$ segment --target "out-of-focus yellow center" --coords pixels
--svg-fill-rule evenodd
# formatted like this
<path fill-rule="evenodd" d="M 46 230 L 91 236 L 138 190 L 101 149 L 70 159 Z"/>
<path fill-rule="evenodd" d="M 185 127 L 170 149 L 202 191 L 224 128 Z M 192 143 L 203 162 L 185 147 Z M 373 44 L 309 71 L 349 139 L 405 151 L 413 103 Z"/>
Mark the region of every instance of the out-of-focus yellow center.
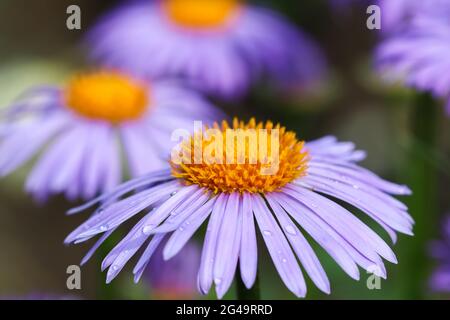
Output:
<path fill-rule="evenodd" d="M 213 136 L 210 129 L 205 127 L 206 131 L 194 133 L 190 138 L 182 142 L 179 152 L 182 156 L 183 161 L 177 161 L 171 160 L 172 176 L 183 180 L 188 185 L 195 184 L 213 191 L 215 194 L 220 192 L 227 193 L 235 192 L 264 193 L 277 191 L 288 183 L 306 174 L 308 159 L 308 154 L 304 147 L 304 141 L 298 141 L 294 132 L 287 131 L 278 124 L 274 126 L 272 122 L 258 123 L 253 118 L 247 123 L 234 119 L 231 127 L 225 120 L 220 127 L 217 123 L 211 128 L 222 134 Z M 239 140 L 236 135 L 231 138 L 226 132 L 238 133 L 243 134 L 247 138 Z M 222 162 L 204 160 L 208 154 L 213 156 L 216 160 L 222 158 Z M 223 149 L 215 149 L 217 140 L 222 140 Z M 227 162 L 227 151 L 232 157 L 233 161 Z M 216 159 L 216 150 L 223 154 Z M 239 155 L 243 156 L 244 161 L 238 162 Z M 233 140 L 227 142 L 227 136 Z M 202 154 L 199 159 L 199 149 Z"/>
<path fill-rule="evenodd" d="M 93 73 L 79 75 L 73 78 L 66 87 L 65 96 L 67 106 L 78 114 L 88 118 L 108 121 L 114 123 L 118 123 L 138 119 L 145 111 L 149 103 L 148 88 L 141 84 L 119 73 L 102 71 Z"/>
<path fill-rule="evenodd" d="M 171 20 L 182 26 L 192 28 L 204 28 L 219 27 L 227 23 L 229 19 L 236 15 L 241 7 L 241 4 L 239 0 L 164 0 L 163 7 Z"/>

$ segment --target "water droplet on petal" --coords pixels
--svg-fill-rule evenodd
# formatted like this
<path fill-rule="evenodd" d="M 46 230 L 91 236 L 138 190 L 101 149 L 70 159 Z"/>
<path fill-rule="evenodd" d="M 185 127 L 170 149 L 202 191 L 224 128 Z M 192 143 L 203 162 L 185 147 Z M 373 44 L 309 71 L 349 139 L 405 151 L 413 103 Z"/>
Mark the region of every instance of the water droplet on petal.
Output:
<path fill-rule="evenodd" d="M 111 267 L 113 271 L 116 271 L 120 268 L 116 265 L 114 265 Z"/>
<path fill-rule="evenodd" d="M 175 191 L 170 194 L 171 197 L 175 195 L 177 192 Z"/>
<path fill-rule="evenodd" d="M 263 233 L 265 236 L 271 236 L 272 234 L 270 231 L 266 230 L 264 230 Z"/>
<path fill-rule="evenodd" d="M 180 232 L 184 231 L 184 229 L 181 225 L 181 227 L 179 227 L 179 231 L 182 231 Z"/>
<path fill-rule="evenodd" d="M 288 262 L 287 261 L 287 259 L 283 258 L 282 261 L 284 263 Z"/>
<path fill-rule="evenodd" d="M 217 286 L 218 286 L 222 283 L 222 279 L 220 278 L 215 278 L 214 281 Z"/>
<path fill-rule="evenodd" d="M 146 225 L 148 226 L 144 226 L 142 230 L 142 231 L 145 235 L 149 235 L 154 228 L 153 225 Z"/>
<path fill-rule="evenodd" d="M 292 235 L 296 235 L 296 231 L 294 227 L 291 225 L 287 225 L 285 228 L 285 229 L 287 233 Z"/>
<path fill-rule="evenodd" d="M 100 231 L 104 231 L 108 230 L 108 225 L 104 225 L 100 226 Z"/>

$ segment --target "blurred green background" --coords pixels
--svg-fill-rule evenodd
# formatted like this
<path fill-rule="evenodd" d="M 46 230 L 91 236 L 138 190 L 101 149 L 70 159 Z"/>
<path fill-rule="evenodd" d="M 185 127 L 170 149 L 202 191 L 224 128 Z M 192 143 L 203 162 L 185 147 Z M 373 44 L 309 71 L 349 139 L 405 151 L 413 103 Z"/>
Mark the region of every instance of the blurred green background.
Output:
<path fill-rule="evenodd" d="M 372 53 L 379 34 L 366 28 L 366 8 L 357 6 L 340 12 L 332 11 L 326 0 L 286 1 L 251 1 L 268 5 L 280 11 L 317 39 L 325 52 L 329 63 L 329 72 L 324 81 L 313 88 L 276 94 L 257 90 L 238 107 L 236 115 L 279 121 L 307 140 L 330 134 L 355 142 L 359 148 L 367 150 L 369 155 L 364 165 L 386 178 L 412 185 L 415 196 L 406 200 L 417 223 L 414 239 L 401 235 L 394 249 L 400 262 L 397 266 L 387 263 L 388 281 L 383 280 L 381 290 L 368 290 L 366 284 L 369 275 L 361 270 L 361 281 L 357 282 L 347 277 L 317 245 L 316 249 L 332 283 L 332 292 L 330 297 L 320 293 L 309 280 L 308 299 L 414 299 L 441 298 L 428 291 L 427 282 L 433 263 L 426 255 L 427 242 L 439 235 L 439 219 L 450 206 L 449 188 L 450 182 L 450 127 L 441 107 L 431 105 L 417 112 L 424 99 L 416 92 L 384 83 L 373 71 Z M 64 237 L 87 216 L 83 215 L 68 218 L 63 213 L 73 205 L 60 198 L 53 199 L 47 206 L 37 206 L 22 190 L 28 167 L 0 180 L 0 297 L 28 295 L 32 293 L 47 293 L 77 296 L 81 298 L 151 298 L 150 290 L 142 284 L 134 286 L 129 265 L 111 286 L 102 285 L 106 274 L 100 274 L 98 262 L 92 261 L 82 269 L 82 291 L 69 291 L 66 287 L 66 266 L 78 263 L 91 244 L 66 248 L 63 244 Z M 60 0 L 0 0 L 0 106 L 4 108 L 26 89 L 37 84 L 61 84 L 74 71 L 86 66 L 79 46 L 79 39 L 101 13 L 118 1 Z M 263 244 L 260 240 L 260 276 L 262 297 L 269 299 L 293 299 L 292 295 L 285 289 L 269 259 Z M 82 8 L 82 31 L 69 31 L 66 27 L 66 7 L 76 3 Z M 387 235 L 360 214 L 359 216 L 373 226 L 388 241 Z M 422 117 L 414 118 L 421 112 L 432 121 L 425 123 Z M 432 146 L 418 136 L 428 136 L 433 142 Z M 226 298 L 235 298 L 234 290 L 230 290 Z"/>

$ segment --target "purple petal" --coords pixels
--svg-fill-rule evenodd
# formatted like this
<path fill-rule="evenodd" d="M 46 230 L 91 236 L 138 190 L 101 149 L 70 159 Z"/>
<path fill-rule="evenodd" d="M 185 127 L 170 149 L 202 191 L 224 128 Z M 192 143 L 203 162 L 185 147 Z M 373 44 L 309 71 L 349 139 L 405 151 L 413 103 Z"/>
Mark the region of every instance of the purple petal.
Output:
<path fill-rule="evenodd" d="M 199 273 L 198 278 L 198 283 L 199 289 L 202 294 L 206 294 L 208 293 L 213 281 L 213 269 L 215 261 L 216 247 L 220 229 L 225 212 L 226 205 L 228 201 L 228 195 L 220 194 L 215 202 L 208 225 L 207 232 L 205 236 Z"/>
<path fill-rule="evenodd" d="M 244 192 L 241 206 L 242 224 L 242 229 L 241 250 L 239 259 L 240 261 L 240 269 L 242 280 L 248 289 L 252 287 L 256 279 L 257 273 L 257 265 L 258 253 L 256 235 L 251 197 L 251 196 Z"/>
<path fill-rule="evenodd" d="M 273 216 L 262 199 L 258 194 L 252 197 L 253 210 L 259 227 L 264 237 L 265 242 L 278 273 L 289 290 L 299 297 L 304 297 L 306 294 L 306 285 L 295 256 L 290 247 L 288 242 Z"/>

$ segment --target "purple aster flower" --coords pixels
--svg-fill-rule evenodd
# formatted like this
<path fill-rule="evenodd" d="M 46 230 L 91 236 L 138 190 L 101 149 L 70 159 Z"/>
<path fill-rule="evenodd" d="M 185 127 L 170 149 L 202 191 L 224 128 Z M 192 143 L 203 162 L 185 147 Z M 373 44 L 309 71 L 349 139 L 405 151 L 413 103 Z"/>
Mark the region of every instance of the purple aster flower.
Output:
<path fill-rule="evenodd" d="M 311 39 L 275 13 L 269 10 L 245 4 L 238 0 L 165 0 L 161 1 L 139 0 L 126 4 L 104 18 L 89 35 L 87 42 L 94 60 L 104 65 L 125 70 L 152 79 L 163 77 L 173 77 L 180 78 L 202 91 L 225 98 L 235 98 L 245 93 L 254 82 L 264 76 L 284 82 L 304 83 L 318 78 L 324 69 L 324 59 L 321 52 Z"/>
<path fill-rule="evenodd" d="M 65 243 L 78 243 L 102 235 L 84 259 L 83 264 L 111 233 L 133 217 L 138 219 L 131 231 L 119 242 L 103 260 L 102 269 L 108 269 L 107 282 L 111 282 L 140 248 L 144 248 L 134 269 L 135 281 L 139 280 L 154 252 L 164 239 L 168 239 L 163 249 L 164 259 L 169 260 L 179 252 L 198 229 L 208 220 L 197 281 L 200 293 L 207 294 L 214 282 L 218 297 L 222 298 L 232 283 L 238 263 L 244 284 L 250 289 L 254 283 L 257 272 L 257 225 L 283 283 L 298 297 L 305 297 L 306 289 L 302 268 L 319 289 L 326 293 L 330 293 L 330 283 L 322 266 L 305 236 L 307 234 L 326 250 L 341 268 L 352 278 L 359 279 L 359 266 L 382 277 L 386 276 L 383 258 L 393 263 L 397 262 L 395 255 L 385 241 L 349 211 L 334 200 L 341 200 L 364 212 L 381 226 L 396 242 L 396 232 L 412 235 L 413 220 L 407 212 L 406 206 L 390 195 L 407 195 L 411 193 L 407 187 L 388 182 L 356 164 L 365 157 L 364 152 L 355 150 L 352 142 L 338 142 L 334 137 L 327 137 L 308 143 L 298 141 L 295 134 L 269 122 L 257 124 L 253 119 L 247 124 L 236 119 L 231 127 L 225 122 L 186 140 L 176 152 L 184 153 L 180 160 L 173 154 L 171 162 L 172 170 L 157 171 L 124 184 L 113 191 L 69 212 L 74 214 L 99 203 L 103 203 L 88 220 L 66 237 Z M 227 140 L 228 132 L 244 134 L 236 139 L 249 137 L 249 144 L 235 143 L 235 136 Z M 136 194 L 127 196 L 134 189 Z"/>
<path fill-rule="evenodd" d="M 76 76 L 64 87 L 48 87 L 35 89 L 7 111 L 6 118 L 1 125 L 4 130 L 0 136 L 0 176 L 4 176 L 12 172 L 35 156 L 41 149 L 45 149 L 28 178 L 26 184 L 26 190 L 35 196 L 38 201 L 45 201 L 51 194 L 64 193 L 70 199 L 81 197 L 88 199 L 102 192 L 110 190 L 122 181 L 121 146 L 125 153 L 130 174 L 134 177 L 164 167 L 171 150 L 170 143 L 172 131 L 177 128 L 190 128 L 194 119 L 212 119 L 218 112 L 197 94 L 168 83 L 157 82 L 146 84 L 117 72 L 102 71 Z"/>
<path fill-rule="evenodd" d="M 439 263 L 430 280 L 430 286 L 433 291 L 440 292 L 450 292 L 450 216 L 445 219 L 443 227 L 443 239 L 432 243 L 430 252 L 432 257 L 438 261 Z"/>
<path fill-rule="evenodd" d="M 404 79 L 407 85 L 423 91 L 428 91 L 432 93 L 437 97 L 450 98 L 450 56 L 448 53 L 450 49 L 450 2 L 446 1 L 438 1 L 434 0 L 435 5 L 426 10 L 422 10 L 414 15 L 414 23 L 410 24 L 407 30 L 392 36 L 383 41 L 377 51 L 377 64 L 381 72 L 386 74 L 389 79 Z M 450 115 L 450 99 L 446 109 Z"/>
<path fill-rule="evenodd" d="M 196 277 L 200 263 L 201 251 L 199 246 L 194 242 L 190 242 L 184 246 L 182 250 L 172 259 L 165 261 L 163 257 L 163 250 L 164 244 L 160 245 L 152 257 L 144 275 L 146 282 L 151 286 L 153 295 L 154 296 L 161 299 L 191 299 L 195 297 L 197 292 L 196 287 Z"/>

